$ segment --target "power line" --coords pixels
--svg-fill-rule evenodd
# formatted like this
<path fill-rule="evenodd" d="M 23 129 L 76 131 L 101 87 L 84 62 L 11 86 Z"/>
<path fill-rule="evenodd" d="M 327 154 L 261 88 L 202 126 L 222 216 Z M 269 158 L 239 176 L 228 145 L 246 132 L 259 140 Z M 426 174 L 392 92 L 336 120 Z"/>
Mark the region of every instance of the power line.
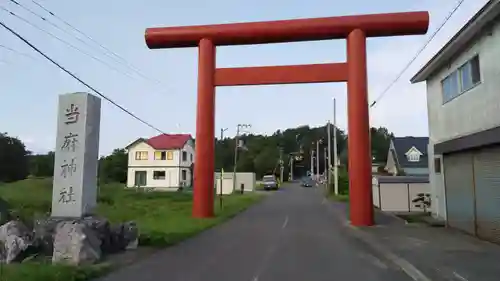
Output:
<path fill-rule="evenodd" d="M 56 24 L 49 20 L 43 16 L 35 12 L 29 8 L 18 2 L 14 0 L 8 0 L 13 3 L 37 17 L 59 30 L 72 37 L 73 37 L 88 47 L 93 48 L 95 48 L 94 47 L 84 40 L 68 31 L 62 28 Z M 114 60 L 116 60 L 117 59 L 105 52 L 101 52 L 105 55 Z"/>
<path fill-rule="evenodd" d="M 22 21 L 36 29 L 43 32 L 59 41 L 76 50 L 81 53 L 86 55 L 91 58 L 101 63 L 111 69 L 118 72 L 131 78 L 133 78 L 130 74 L 123 72 L 119 69 L 118 69 L 93 55 L 86 52 L 66 41 L 46 30 L 40 27 L 26 19 L 14 13 L 2 6 L 0 6 L 0 9 L 5 11 L 6 12 Z"/>
<path fill-rule="evenodd" d="M 120 109 L 140 122 L 153 129 L 163 134 L 166 133 L 146 121 L 142 119 L 133 113 L 106 96 L 84 81 L 51 58 L 31 43 L 21 35 L 8 26 L 2 21 L 0 21 L 0 25 L 3 27 L 15 36 L 21 40 L 35 51 L 51 62 L 53 64 L 76 80 L 101 97 Z"/>
<path fill-rule="evenodd" d="M 94 39 L 85 33 L 54 13 L 36 1 L 34 0 L 30 0 L 32 2 L 43 10 L 51 15 L 75 31 L 84 36 L 105 51 L 104 53 L 108 55 L 112 55 L 120 61 L 126 66 L 145 79 L 153 82 L 158 84 L 162 84 L 159 80 L 149 77 L 142 72 L 122 57 Z M 14 0 L 9 0 L 12 1 Z"/>
<path fill-rule="evenodd" d="M 438 28 L 429 38 L 422 47 L 418 50 L 416 54 L 408 63 L 396 77 L 381 93 L 370 105 L 370 109 L 371 108 L 377 104 L 394 85 L 402 76 L 405 72 L 411 65 L 419 56 L 421 54 L 434 38 L 437 34 L 444 26 L 452 16 L 458 9 L 463 3 L 466 0 L 460 0 L 456 6 L 454 8 L 448 15 L 443 22 Z"/>
<path fill-rule="evenodd" d="M 0 44 L 0 48 L 2 48 L 10 51 L 19 55 L 27 57 L 34 60 L 38 60 L 36 58 L 28 54 L 23 53 L 16 50 L 7 46 Z"/>

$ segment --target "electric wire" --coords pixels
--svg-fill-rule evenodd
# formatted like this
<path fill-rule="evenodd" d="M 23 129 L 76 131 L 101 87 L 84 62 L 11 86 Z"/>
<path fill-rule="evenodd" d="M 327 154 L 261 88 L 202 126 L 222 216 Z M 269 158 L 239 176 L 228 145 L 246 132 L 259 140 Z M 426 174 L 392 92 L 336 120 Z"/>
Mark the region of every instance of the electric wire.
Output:
<path fill-rule="evenodd" d="M 437 29 L 417 52 L 414 57 L 410 60 L 402 70 L 396 77 L 381 93 L 370 105 L 370 108 L 374 107 L 387 93 L 396 83 L 403 75 L 406 71 L 412 64 L 420 55 L 422 53 L 435 37 L 440 30 L 445 26 L 448 21 L 452 16 L 459 8 L 463 3 L 466 0 L 460 0 L 456 6 L 454 8 L 448 15 L 442 23 Z"/>
<path fill-rule="evenodd" d="M 82 35 L 105 51 L 108 55 L 114 56 L 117 59 L 123 64 L 128 67 L 137 74 L 143 78 L 151 81 L 157 84 L 161 85 L 162 84 L 159 80 L 150 77 L 145 74 L 136 67 L 130 63 L 124 58 L 115 52 L 106 47 L 90 36 L 67 21 L 39 3 L 35 0 L 31 0 L 32 4 L 33 3 L 49 14 L 63 23 L 73 30 Z"/>
<path fill-rule="evenodd" d="M 6 12 L 27 24 L 40 31 L 50 36 L 66 45 L 87 56 L 97 61 L 111 69 L 119 73 L 127 76 L 131 78 L 135 78 L 134 77 L 127 73 L 123 72 L 119 69 L 109 64 L 97 57 L 89 53 L 84 51 L 72 44 L 44 29 L 40 27 L 26 19 L 14 13 L 6 8 L 0 5 L 0 9 Z"/>
<path fill-rule="evenodd" d="M 152 125 L 152 124 L 144 120 L 114 101 L 110 98 L 105 95 L 80 78 L 75 74 L 67 69 L 50 57 L 21 35 L 10 27 L 6 25 L 3 21 L 0 21 L 0 26 L 1 26 L 18 38 L 39 54 L 63 71 L 95 93 L 110 103 L 123 111 L 135 119 L 147 126 L 162 134 L 166 134 L 165 132 Z"/>

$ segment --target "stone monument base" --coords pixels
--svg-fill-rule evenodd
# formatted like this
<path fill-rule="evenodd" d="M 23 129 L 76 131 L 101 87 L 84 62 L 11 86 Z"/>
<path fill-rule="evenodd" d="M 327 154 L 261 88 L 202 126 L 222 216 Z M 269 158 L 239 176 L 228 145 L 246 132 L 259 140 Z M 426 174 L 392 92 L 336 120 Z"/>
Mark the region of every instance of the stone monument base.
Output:
<path fill-rule="evenodd" d="M 0 227 L 0 241 L 3 245 L 0 252 L 0 262 L 5 263 L 14 262 L 28 255 L 33 254 L 44 256 L 52 256 L 53 263 L 65 263 L 75 265 L 94 263 L 100 259 L 102 255 L 112 254 L 129 249 L 133 249 L 137 247 L 139 233 L 135 222 L 127 222 L 113 225 L 105 218 L 94 216 L 87 216 L 82 218 L 60 218 L 52 217 L 35 219 L 33 230 L 31 230 L 19 220 L 11 220 Z"/>

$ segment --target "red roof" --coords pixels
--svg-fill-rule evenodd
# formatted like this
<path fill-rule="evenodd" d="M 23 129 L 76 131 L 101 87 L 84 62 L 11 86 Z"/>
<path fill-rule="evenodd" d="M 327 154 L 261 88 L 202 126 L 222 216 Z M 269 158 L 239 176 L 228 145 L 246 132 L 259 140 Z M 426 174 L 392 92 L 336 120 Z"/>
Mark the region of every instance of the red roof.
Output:
<path fill-rule="evenodd" d="M 163 134 L 151 138 L 145 141 L 148 144 L 155 149 L 160 150 L 176 149 L 180 149 L 184 147 L 184 146 L 188 140 L 192 139 L 191 135 L 189 134 Z"/>

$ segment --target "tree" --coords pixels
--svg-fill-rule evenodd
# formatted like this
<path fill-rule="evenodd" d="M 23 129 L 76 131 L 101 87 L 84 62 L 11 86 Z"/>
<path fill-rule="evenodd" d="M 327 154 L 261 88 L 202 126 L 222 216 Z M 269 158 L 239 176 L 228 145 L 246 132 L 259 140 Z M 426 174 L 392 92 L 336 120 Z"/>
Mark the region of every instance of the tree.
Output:
<path fill-rule="evenodd" d="M 29 156 L 29 171 L 30 175 L 37 177 L 49 177 L 53 176 L 55 155 L 54 152 L 49 152 L 46 154 L 38 154 Z"/>
<path fill-rule="evenodd" d="M 19 180 L 24 179 L 28 176 L 28 156 L 30 153 L 26 148 L 22 141 L 17 138 L 9 136 L 7 133 L 0 133 L 0 182 L 10 182 Z"/>
<path fill-rule="evenodd" d="M 377 128 L 370 128 L 371 138 L 372 156 L 375 162 L 387 162 L 388 151 L 390 144 L 390 140 L 395 136 L 389 132 L 387 128 L 383 127 Z"/>
<path fill-rule="evenodd" d="M 284 172 L 285 172 L 284 178 L 288 178 L 289 169 L 288 164 L 290 153 L 299 153 L 302 159 L 299 161 L 294 161 L 294 177 L 305 176 L 307 171 L 310 171 L 310 153 L 311 149 L 316 150 L 316 145 L 312 143 L 320 139 L 324 139 L 323 143 L 320 147 L 320 171 L 325 171 L 325 165 L 328 165 L 328 160 L 324 158 L 323 148 L 327 145 L 327 135 L 326 126 L 312 128 L 308 126 L 302 126 L 283 130 L 278 130 L 270 136 L 248 134 L 240 136 L 240 139 L 244 141 L 247 150 L 238 153 L 237 170 L 245 172 L 255 172 L 258 179 L 265 174 L 272 172 L 279 162 L 279 148 L 283 149 Z M 219 170 L 223 167 L 225 171 L 232 171 L 234 164 L 234 152 L 235 142 L 234 138 L 225 138 L 225 140 L 216 140 L 216 169 Z M 385 128 L 371 128 L 372 146 L 372 151 L 376 158 L 381 162 L 385 161 L 390 141 L 391 133 Z M 337 147 L 341 163 L 347 167 L 347 136 L 344 131 L 337 129 Z"/>
<path fill-rule="evenodd" d="M 116 182 L 125 183 L 127 179 L 128 159 L 128 155 L 125 149 L 115 149 L 112 154 L 105 157 L 101 157 L 99 161 L 99 180 L 103 182 Z"/>

